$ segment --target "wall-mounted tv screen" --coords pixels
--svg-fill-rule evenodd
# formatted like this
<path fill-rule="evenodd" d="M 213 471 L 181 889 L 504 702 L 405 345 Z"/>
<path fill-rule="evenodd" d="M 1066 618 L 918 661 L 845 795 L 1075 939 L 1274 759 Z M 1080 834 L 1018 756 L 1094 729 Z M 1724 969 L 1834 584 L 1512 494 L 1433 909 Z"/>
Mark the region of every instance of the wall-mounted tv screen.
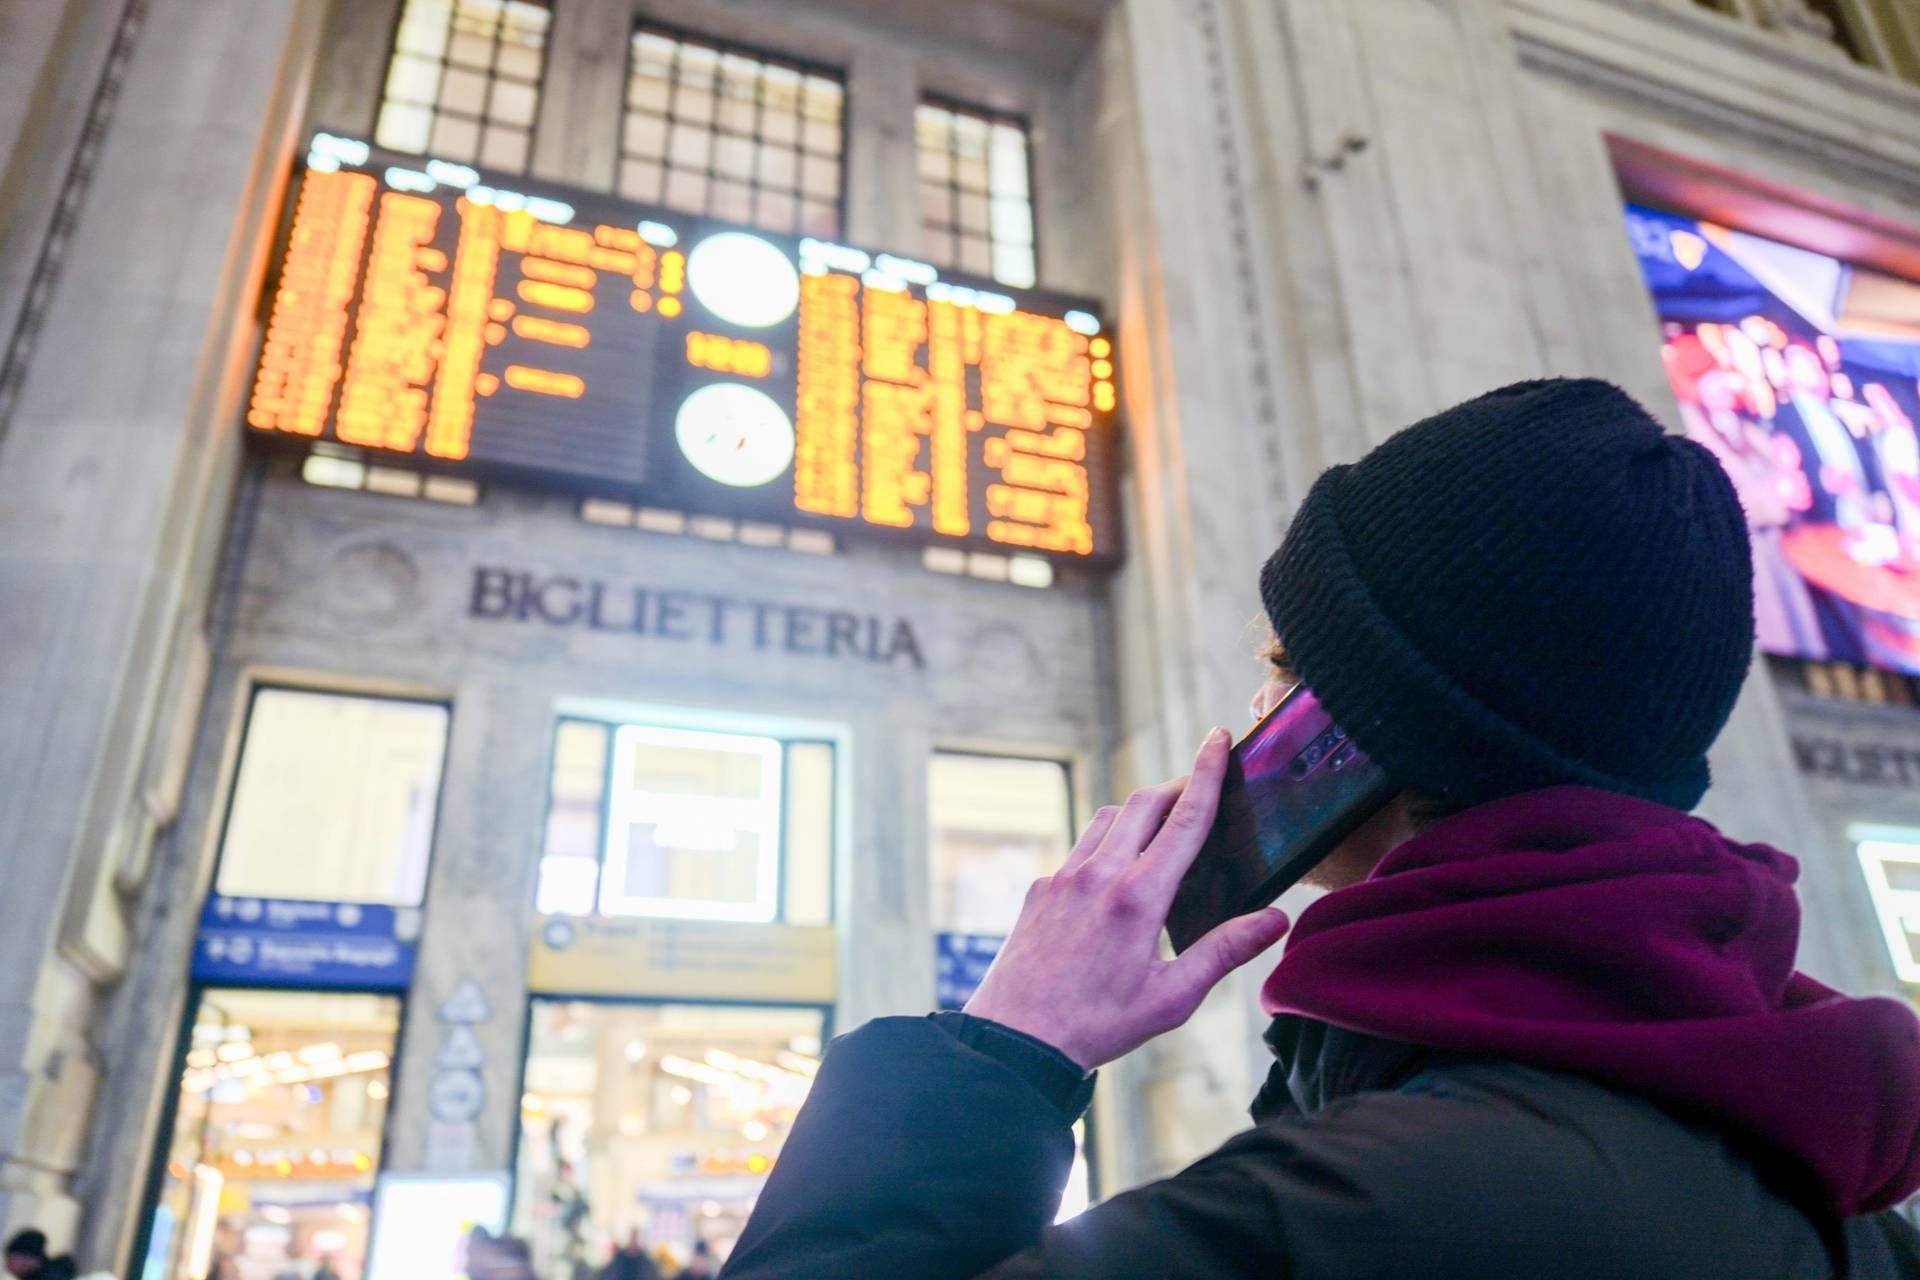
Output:
<path fill-rule="evenodd" d="M 1689 435 L 1713 451 L 1730 474 L 1746 510 L 1755 561 L 1756 622 L 1763 651 L 1813 660 L 1841 660 L 1920 674 L 1920 307 L 1920 283 L 1849 265 L 1829 256 L 1654 209 L 1629 205 L 1626 224 L 1663 325 L 1663 359 Z"/>

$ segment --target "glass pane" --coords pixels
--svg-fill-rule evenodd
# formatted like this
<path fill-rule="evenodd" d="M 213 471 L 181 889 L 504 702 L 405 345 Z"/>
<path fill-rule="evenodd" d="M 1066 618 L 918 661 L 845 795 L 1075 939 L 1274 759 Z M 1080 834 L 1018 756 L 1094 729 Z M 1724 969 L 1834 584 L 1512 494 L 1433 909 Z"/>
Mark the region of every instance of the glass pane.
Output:
<path fill-rule="evenodd" d="M 543 54 L 539 48 L 510 43 L 502 44 L 497 56 L 496 71 L 501 77 L 536 84 L 541 77 Z"/>
<path fill-rule="evenodd" d="M 758 177 L 761 184 L 791 190 L 795 187 L 797 178 L 795 153 L 783 147 L 763 143 L 758 149 L 759 162 Z"/>
<path fill-rule="evenodd" d="M 985 157 L 989 127 L 983 118 L 963 113 L 956 113 L 952 116 L 953 128 L 953 150 L 963 158 Z"/>
<path fill-rule="evenodd" d="M 983 276 L 991 274 L 992 260 L 990 245 L 986 239 L 966 236 L 960 238 L 960 249 L 957 260 L 960 268 L 964 271 Z"/>
<path fill-rule="evenodd" d="M 955 183 L 968 190 L 984 193 L 988 190 L 989 178 L 987 162 L 982 157 L 960 158 L 955 165 Z"/>
<path fill-rule="evenodd" d="M 562 722 L 556 731 L 549 789 L 547 836 L 544 847 L 546 854 L 597 858 L 600 844 L 599 824 L 605 797 L 610 731 L 604 724 L 571 720 Z"/>
<path fill-rule="evenodd" d="M 771 143 L 794 144 L 799 136 L 799 117 L 793 110 L 768 107 L 763 112 L 759 131 L 762 138 Z"/>
<path fill-rule="evenodd" d="M 837 126 L 840 117 L 843 92 L 841 84 L 824 77 L 809 75 L 805 80 L 802 99 L 804 115 L 810 119 L 832 122 Z"/>
<path fill-rule="evenodd" d="M 714 141 L 714 168 L 720 174 L 733 177 L 745 178 L 751 175 L 753 166 L 754 146 L 750 139 L 720 134 Z"/>
<path fill-rule="evenodd" d="M 735 222 L 746 222 L 751 215 L 752 201 L 752 190 L 746 183 L 719 179 L 713 183 L 710 212 L 714 217 Z"/>
<path fill-rule="evenodd" d="M 418 53 L 437 60 L 445 53 L 449 32 L 449 14 L 445 7 L 421 3 L 416 0 L 409 4 L 396 35 L 396 50 Z"/>
<path fill-rule="evenodd" d="M 708 166 L 712 139 L 712 135 L 706 128 L 695 125 L 677 124 L 672 127 L 668 154 L 671 162 L 679 166 L 704 169 Z"/>
<path fill-rule="evenodd" d="M 718 123 L 721 128 L 741 135 L 751 135 L 755 130 L 758 109 L 753 99 L 723 96 L 719 104 Z"/>
<path fill-rule="evenodd" d="M 923 181 L 932 181 L 944 185 L 951 181 L 953 173 L 952 159 L 948 152 L 924 149 L 919 151 L 918 164 L 918 171 Z"/>
<path fill-rule="evenodd" d="M 495 120 L 524 127 L 532 125 L 538 95 L 532 86 L 501 80 L 494 83 L 492 93 L 490 115 Z"/>
<path fill-rule="evenodd" d="M 672 105 L 672 113 L 677 119 L 710 124 L 713 118 L 714 106 L 714 96 L 709 89 L 689 86 L 683 82 L 676 91 Z"/>
<path fill-rule="evenodd" d="M 838 122 L 807 120 L 804 124 L 802 136 L 802 146 L 805 150 L 822 155 L 837 157 L 841 149 L 842 133 Z"/>
<path fill-rule="evenodd" d="M 1025 196 L 1028 192 L 1028 159 L 1024 142 L 1016 145 L 1002 143 L 997 137 L 989 157 L 991 191 L 996 195 L 1013 196 Z"/>
<path fill-rule="evenodd" d="M 380 146 L 401 151 L 420 152 L 426 149 L 432 118 L 430 108 L 389 101 L 382 107 L 375 133 L 375 140 Z"/>
<path fill-rule="evenodd" d="M 834 236 L 840 233 L 838 204 L 811 200 L 802 200 L 798 230 L 808 235 L 821 236 Z"/>
<path fill-rule="evenodd" d="M 929 260 L 940 265 L 951 265 L 955 260 L 955 239 L 951 231 L 934 227 L 929 227 L 923 230 L 922 243 L 922 254 Z"/>
<path fill-rule="evenodd" d="M 660 165 L 651 162 L 628 159 L 621 162 L 617 186 L 619 194 L 627 198 L 649 202 L 658 201 L 661 197 L 662 170 Z"/>
<path fill-rule="evenodd" d="M 1010 286 L 1021 288 L 1032 287 L 1036 282 L 1035 255 L 1030 245 L 1004 245 L 996 244 L 993 252 L 994 262 L 993 276 L 999 281 Z"/>
<path fill-rule="evenodd" d="M 922 223 L 930 225 L 951 225 L 954 216 L 952 193 L 946 186 L 922 183 L 919 188 L 920 211 Z"/>
<path fill-rule="evenodd" d="M 607 913 L 763 921 L 775 917 L 780 834 L 782 751 L 778 741 L 757 736 L 626 725 L 614 733 L 613 789 L 610 795 L 602 907 Z"/>
<path fill-rule="evenodd" d="M 758 193 L 754 218 L 757 225 L 774 231 L 789 231 L 793 229 L 796 212 L 795 197 L 790 192 L 762 190 Z"/>
<path fill-rule="evenodd" d="M 480 162 L 489 167 L 519 171 L 526 169 L 529 146 L 529 133 L 514 127 L 497 125 L 486 128 L 479 156 Z"/>
<path fill-rule="evenodd" d="M 1031 287 L 1036 283 L 1035 253 L 1029 244 L 996 244 L 993 251 L 994 264 L 993 275 L 1000 282 L 1019 288 Z"/>
<path fill-rule="evenodd" d="M 388 77 L 386 93 L 388 98 L 414 103 L 430 104 L 435 101 L 439 86 L 440 68 L 438 63 L 425 58 L 399 54 L 393 60 Z"/>
<path fill-rule="evenodd" d="M 443 78 L 439 101 L 441 106 L 468 115 L 479 115 L 483 109 L 487 81 L 485 74 L 455 67 L 448 70 Z"/>
<path fill-rule="evenodd" d="M 719 53 L 711 47 L 683 41 L 678 46 L 676 61 L 676 77 L 681 83 L 711 88 L 718 66 Z"/>
<path fill-rule="evenodd" d="M 958 224 L 962 230 L 971 233 L 986 234 L 990 226 L 989 202 L 985 196 L 962 191 L 957 198 Z"/>
<path fill-rule="evenodd" d="M 667 111 L 671 95 L 671 86 L 667 79 L 653 75 L 637 73 L 629 78 L 627 99 L 628 105 L 661 114 Z"/>
<path fill-rule="evenodd" d="M 435 122 L 429 149 L 438 156 L 456 160 L 472 160 L 478 155 L 479 125 L 476 121 L 448 116 L 440 116 Z"/>
<path fill-rule="evenodd" d="M 195 1013 L 177 1103 L 164 1138 L 168 1149 L 146 1259 L 138 1272 L 152 1280 L 192 1280 L 197 1276 L 237 1277 L 314 1276 L 325 1267 L 342 1280 L 360 1280 L 365 1264 L 371 1198 L 383 1143 L 400 1006 L 397 996 L 213 989 L 204 992 Z"/>
<path fill-rule="evenodd" d="M 446 707 L 417 702 L 282 689 L 262 689 L 254 693 L 220 856 L 217 891 L 225 895 L 418 905 L 424 894 L 448 724 Z"/>
<path fill-rule="evenodd" d="M 658 34 L 647 32 L 639 32 L 634 35 L 631 46 L 633 69 L 638 74 L 650 76 L 657 75 L 664 76 L 670 73 L 675 52 L 676 42 Z"/>
<path fill-rule="evenodd" d="M 764 105 L 769 108 L 798 112 L 801 100 L 802 75 L 795 69 L 774 64 L 768 64 L 763 71 L 762 97 Z"/>
<path fill-rule="evenodd" d="M 667 132 L 667 124 L 663 117 L 629 112 L 625 117 L 623 128 L 623 150 L 630 155 L 658 157 L 664 154 Z"/>
<path fill-rule="evenodd" d="M 668 172 L 663 202 L 673 207 L 691 212 L 703 212 L 706 206 L 707 190 L 707 177 L 701 173 L 678 169 Z"/>
<path fill-rule="evenodd" d="M 1032 242 L 1033 234 L 1031 211 L 1025 199 L 997 199 L 992 202 L 990 227 L 992 237 L 998 242 L 1028 244 Z"/>
<path fill-rule="evenodd" d="M 491 66 L 495 41 L 490 34 L 474 34 L 470 28 L 455 31 L 449 45 L 447 55 L 448 61 L 456 66 L 485 70 Z"/>
<path fill-rule="evenodd" d="M 1071 845 L 1072 817 L 1067 770 L 1057 762 L 941 753 L 931 758 L 929 774 L 931 921 L 936 931 L 1004 935 L 1011 929 L 1030 883 L 1061 866 Z"/>
<path fill-rule="evenodd" d="M 664 1262 L 662 1274 L 677 1274 L 703 1240 L 720 1261 L 727 1259 L 810 1088 L 826 1028 L 822 1011 L 802 1008 L 592 1003 L 536 998 L 531 1002 L 511 1231 L 530 1240 L 534 1275 L 598 1275 L 617 1246 L 630 1243 Z"/>
<path fill-rule="evenodd" d="M 817 197 L 837 197 L 839 193 L 839 165 L 835 160 L 809 155 L 802 159 L 802 191 L 807 195 Z"/>
<path fill-rule="evenodd" d="M 834 779 L 834 749 L 827 743 L 791 743 L 787 748 L 786 845 L 783 917 L 793 925 L 825 925 L 831 922 L 833 847 Z"/>
<path fill-rule="evenodd" d="M 918 145 L 922 150 L 947 151 L 951 148 L 950 114 L 943 110 L 922 104 L 916 109 L 915 128 Z"/>

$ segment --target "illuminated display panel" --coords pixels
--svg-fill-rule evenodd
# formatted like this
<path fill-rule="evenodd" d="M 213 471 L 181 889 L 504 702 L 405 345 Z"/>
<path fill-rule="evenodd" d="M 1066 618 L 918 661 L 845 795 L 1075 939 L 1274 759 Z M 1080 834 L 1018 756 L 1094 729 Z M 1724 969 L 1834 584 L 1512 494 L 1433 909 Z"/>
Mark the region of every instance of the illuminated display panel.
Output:
<path fill-rule="evenodd" d="M 326 441 L 457 473 L 510 477 L 679 509 L 848 531 L 867 528 L 926 543 L 1048 553 L 1064 559 L 1111 564 L 1118 552 L 1111 454 L 1115 397 L 1113 348 L 1092 304 L 1040 291 L 1013 291 L 912 260 L 817 240 L 785 237 L 432 159 L 377 152 L 359 141 L 318 134 L 309 152 L 269 308 L 265 341 L 246 420 L 254 438 L 302 444 Z"/>

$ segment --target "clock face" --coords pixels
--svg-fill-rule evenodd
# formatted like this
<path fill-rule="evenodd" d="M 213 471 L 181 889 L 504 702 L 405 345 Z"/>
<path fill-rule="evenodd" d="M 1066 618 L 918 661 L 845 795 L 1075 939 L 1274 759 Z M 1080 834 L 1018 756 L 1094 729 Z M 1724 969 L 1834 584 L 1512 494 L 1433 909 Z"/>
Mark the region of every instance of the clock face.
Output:
<path fill-rule="evenodd" d="M 741 232 L 722 232 L 704 238 L 693 249 L 687 259 L 687 283 L 696 299 L 722 321 L 748 328 L 763 328 L 780 323 L 793 314 L 799 303 L 799 276 L 794 264 L 783 251 L 764 238 Z"/>
<path fill-rule="evenodd" d="M 683 454 L 696 469 L 709 478 L 727 486 L 750 488 L 768 484 L 786 472 L 794 456 L 795 434 L 791 420 L 781 406 L 759 389 L 736 383 L 714 383 L 695 390 L 681 403 L 675 421 L 676 440 Z"/>

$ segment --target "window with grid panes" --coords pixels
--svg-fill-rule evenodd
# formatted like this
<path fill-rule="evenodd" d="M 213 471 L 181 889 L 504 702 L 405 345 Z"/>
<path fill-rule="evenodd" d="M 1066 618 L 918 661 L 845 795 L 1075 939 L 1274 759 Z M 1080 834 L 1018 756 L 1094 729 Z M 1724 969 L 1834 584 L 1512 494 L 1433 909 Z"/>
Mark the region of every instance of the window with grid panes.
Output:
<path fill-rule="evenodd" d="M 937 264 L 992 278 L 1009 286 L 1030 288 L 1036 281 L 1035 241 L 1031 199 L 1028 130 L 1025 122 L 1017 117 L 928 98 L 916 108 L 916 134 L 924 257 Z"/>
<path fill-rule="evenodd" d="M 642 22 L 632 35 L 617 191 L 624 197 L 777 231 L 820 236 L 838 236 L 841 224 L 844 81 L 839 72 Z"/>
<path fill-rule="evenodd" d="M 384 147 L 512 171 L 526 170 L 544 66 L 551 13 L 549 0 L 404 0 L 374 139 Z"/>

